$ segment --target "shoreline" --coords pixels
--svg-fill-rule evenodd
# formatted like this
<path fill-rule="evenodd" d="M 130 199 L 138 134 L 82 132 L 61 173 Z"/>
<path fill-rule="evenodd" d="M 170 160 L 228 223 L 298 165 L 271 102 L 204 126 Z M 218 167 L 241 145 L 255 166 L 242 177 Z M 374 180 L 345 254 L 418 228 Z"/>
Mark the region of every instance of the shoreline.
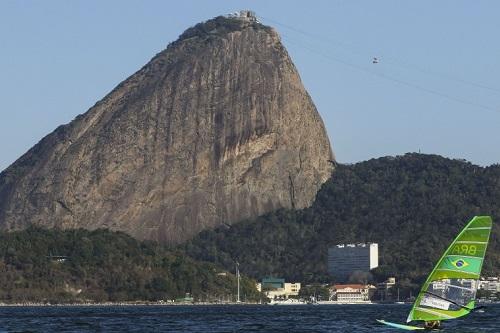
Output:
<path fill-rule="evenodd" d="M 383 304 L 381 305 L 398 304 L 396 303 L 361 302 L 344 302 L 324 301 L 313 304 L 303 303 L 285 304 L 287 303 L 272 303 L 238 302 L 222 302 L 224 303 L 216 302 L 112 302 L 94 303 L 90 302 L 84 303 L 46 303 L 38 302 L 8 303 L 0 302 L 0 308 L 3 307 L 122 307 L 145 306 L 229 306 L 227 305 L 236 306 L 247 306 L 251 305 L 272 306 L 282 306 L 286 305 L 297 306 L 326 305 L 376 305 Z"/>
<path fill-rule="evenodd" d="M 35 302 L 13 303 L 6 303 L 0 302 L 0 308 L 3 307 L 116 307 L 139 306 L 204 306 L 211 305 L 209 306 L 230 305 L 242 306 L 247 305 L 267 305 L 266 303 L 238 302 L 240 303 L 232 302 L 223 303 L 203 302 L 157 302 L 115 302 L 93 303 L 49 303 Z"/>
<path fill-rule="evenodd" d="M 343 302 L 323 301 L 325 302 L 319 302 L 315 304 L 299 303 L 295 304 L 265 303 L 243 302 L 226 302 L 222 303 L 208 302 L 184 302 L 186 303 L 178 302 L 122 302 L 84 303 L 54 303 L 56 304 L 37 302 L 11 303 L 0 302 L 0 308 L 13 307 L 136 307 L 159 306 L 227 306 L 287 306 L 291 306 L 332 305 L 336 305 L 340 306 L 351 305 L 408 305 L 412 303 L 406 303 L 402 304 L 400 303 L 358 302 L 360 303 L 352 302 L 351 303 Z M 493 305 L 500 304 L 500 302 L 489 302 L 485 304 Z"/>

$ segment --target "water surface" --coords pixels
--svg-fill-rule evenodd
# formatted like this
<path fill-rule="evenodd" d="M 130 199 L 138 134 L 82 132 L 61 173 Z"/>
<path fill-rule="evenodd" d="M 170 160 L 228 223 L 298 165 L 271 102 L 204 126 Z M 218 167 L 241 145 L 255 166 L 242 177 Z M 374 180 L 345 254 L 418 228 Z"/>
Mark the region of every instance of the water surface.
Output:
<path fill-rule="evenodd" d="M 410 305 L 319 305 L 281 306 L 237 305 L 230 306 L 218 305 L 216 306 L 109 306 L 77 307 L 73 306 L 63 307 L 0 307 L 0 332 L 157 332 L 368 332 L 372 333 L 383 332 L 404 332 L 375 323 L 377 318 L 403 323 L 410 309 Z M 487 307 L 484 313 L 474 313 L 462 319 L 445 322 L 445 329 L 441 332 L 500 332 L 500 305 L 492 305 Z"/>

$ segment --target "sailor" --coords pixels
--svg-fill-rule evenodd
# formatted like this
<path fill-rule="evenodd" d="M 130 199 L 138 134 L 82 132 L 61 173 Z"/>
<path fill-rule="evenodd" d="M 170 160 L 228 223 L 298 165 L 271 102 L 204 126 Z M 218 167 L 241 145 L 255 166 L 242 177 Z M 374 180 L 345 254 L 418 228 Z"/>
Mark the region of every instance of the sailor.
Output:
<path fill-rule="evenodd" d="M 425 321 L 424 328 L 430 330 L 436 329 L 440 329 L 441 328 L 441 324 L 439 320 L 434 320 L 432 321 Z"/>

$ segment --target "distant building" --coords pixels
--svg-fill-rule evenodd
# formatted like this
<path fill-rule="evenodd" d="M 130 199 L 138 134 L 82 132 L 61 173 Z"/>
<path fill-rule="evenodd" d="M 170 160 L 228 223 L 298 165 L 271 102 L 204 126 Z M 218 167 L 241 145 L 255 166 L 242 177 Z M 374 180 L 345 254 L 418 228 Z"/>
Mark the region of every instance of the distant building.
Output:
<path fill-rule="evenodd" d="M 262 284 L 262 288 L 263 290 L 272 289 L 277 289 L 284 288 L 285 280 L 284 278 L 264 277 L 261 282 Z"/>
<path fill-rule="evenodd" d="M 394 287 L 396 283 L 396 278 L 394 277 L 390 277 L 385 281 L 377 284 L 377 289 L 382 290 L 388 290 Z M 439 287 L 442 284 L 439 282 L 435 285 Z M 435 281 L 434 283 L 436 283 Z"/>
<path fill-rule="evenodd" d="M 337 284 L 330 287 L 330 301 L 335 301 L 341 303 L 353 303 L 366 302 L 370 301 L 370 291 L 375 289 L 374 285 L 352 284 Z"/>
<path fill-rule="evenodd" d="M 434 292 L 441 291 L 444 293 L 447 287 L 450 283 L 450 280 L 448 279 L 441 279 L 443 280 L 434 281 L 431 283 L 430 284 L 430 289 Z"/>
<path fill-rule="evenodd" d="M 392 298 L 393 297 L 391 289 L 396 285 L 396 278 L 394 277 L 388 277 L 386 281 L 379 283 L 377 283 L 377 293 L 380 300 L 387 300 Z M 438 288 L 442 285 L 438 282 L 436 285 L 437 289 Z"/>
<path fill-rule="evenodd" d="M 191 293 L 187 293 L 186 292 L 185 297 L 183 297 L 175 299 L 175 302 L 178 303 L 192 303 L 194 302 L 194 298 L 189 294 Z"/>
<path fill-rule="evenodd" d="M 63 263 L 67 261 L 68 259 L 68 257 L 66 256 L 57 256 L 51 255 L 46 257 L 53 261 L 51 262 Z"/>
<path fill-rule="evenodd" d="M 267 297 L 271 299 L 282 298 L 286 299 L 292 296 L 298 296 L 301 287 L 301 283 L 286 283 L 285 279 L 279 278 L 268 277 L 262 279 L 261 283 L 257 283 L 257 290 L 265 293 Z"/>
<path fill-rule="evenodd" d="M 500 292 L 500 282 L 498 277 L 487 277 L 489 278 L 482 279 L 478 281 L 478 289 L 480 289 L 492 292 Z"/>
<path fill-rule="evenodd" d="M 372 269 L 378 267 L 378 243 L 362 243 L 360 244 L 345 244 L 337 245 L 328 249 L 328 272 L 336 278 L 336 281 L 342 282 L 346 282 L 354 272 L 363 272 L 367 273 Z"/>
<path fill-rule="evenodd" d="M 240 20 L 245 21 L 251 22 L 255 22 L 259 23 L 259 22 L 255 14 L 255 12 L 248 10 L 241 10 L 238 12 L 236 12 L 226 15 L 226 17 Z"/>

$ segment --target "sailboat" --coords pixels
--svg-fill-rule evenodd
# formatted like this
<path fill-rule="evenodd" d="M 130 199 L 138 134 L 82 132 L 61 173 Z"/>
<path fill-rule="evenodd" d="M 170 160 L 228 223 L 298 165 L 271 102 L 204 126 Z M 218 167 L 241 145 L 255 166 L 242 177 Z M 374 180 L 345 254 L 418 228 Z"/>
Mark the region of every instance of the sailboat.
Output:
<path fill-rule="evenodd" d="M 390 322 L 383 320 L 377 320 L 378 322 L 389 326 L 406 330 L 420 330 L 438 328 L 440 320 L 452 320 L 466 315 L 478 309 L 475 305 L 476 292 L 492 227 L 492 219 L 488 216 L 475 216 L 464 228 L 450 245 L 436 265 L 422 287 L 407 318 L 407 323 L 414 321 L 425 321 L 425 327 L 400 324 Z"/>

